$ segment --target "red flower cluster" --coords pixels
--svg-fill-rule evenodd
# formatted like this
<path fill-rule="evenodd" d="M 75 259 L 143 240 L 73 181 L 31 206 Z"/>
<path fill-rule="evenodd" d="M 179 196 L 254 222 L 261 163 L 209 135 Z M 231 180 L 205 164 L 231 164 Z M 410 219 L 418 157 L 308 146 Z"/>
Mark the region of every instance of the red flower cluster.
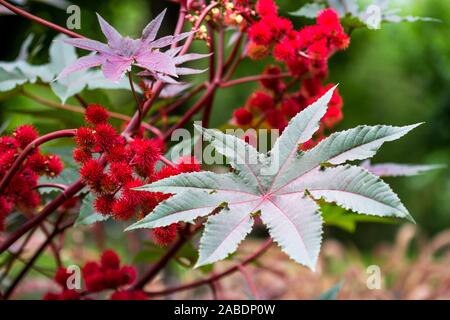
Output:
<path fill-rule="evenodd" d="M 346 49 L 350 42 L 349 38 L 345 33 L 337 15 L 335 11 L 331 9 L 326 9 L 319 13 L 316 25 L 306 26 L 298 31 L 291 31 L 280 41 L 274 46 L 274 55 L 276 59 L 285 63 L 293 75 L 302 76 L 309 72 L 314 77 L 325 78 L 328 72 L 328 58 L 337 51 Z"/>
<path fill-rule="evenodd" d="M 199 171 L 200 167 L 198 163 L 187 164 L 187 158 L 174 167 L 163 167 L 159 172 L 155 172 L 154 167 L 161 154 L 162 142 L 156 139 L 149 139 L 142 137 L 138 137 L 128 143 L 111 125 L 107 123 L 108 115 L 105 109 L 97 105 L 90 105 L 86 110 L 85 120 L 90 126 L 77 129 L 75 139 L 77 147 L 74 151 L 74 159 L 82 165 L 80 172 L 83 181 L 97 197 L 94 204 L 96 211 L 105 215 L 111 215 L 118 220 L 127 220 L 135 216 L 142 218 L 153 210 L 156 205 L 170 196 L 165 194 L 132 190 L 147 183 L 178 174 L 182 172 Z M 176 238 L 177 230 L 176 226 L 153 230 L 155 242 L 162 244 L 168 244 Z"/>
<path fill-rule="evenodd" d="M 100 263 L 93 261 L 87 262 L 82 269 L 82 273 L 85 289 L 84 296 L 106 290 L 114 290 L 110 298 L 113 300 L 146 300 L 147 296 L 143 292 L 139 291 L 126 290 L 123 288 L 130 285 L 136 280 L 136 271 L 134 267 L 126 265 L 121 266 L 119 256 L 113 250 L 107 250 L 101 255 Z M 67 288 L 68 280 L 71 275 L 66 268 L 59 268 L 54 277 L 54 281 L 62 288 L 62 292 L 56 293 L 50 292 L 44 295 L 43 300 L 80 300 L 83 295 L 76 290 Z"/>
<path fill-rule="evenodd" d="M 334 85 L 330 84 L 323 87 L 319 78 L 307 78 L 301 82 L 300 89 L 296 92 L 285 92 L 286 84 L 279 79 L 260 80 L 261 88 L 250 95 L 245 106 L 234 110 L 233 114 L 234 122 L 240 126 L 251 126 L 255 118 L 261 121 L 263 120 L 267 127 L 282 130 L 287 126 L 289 120 L 299 112 L 315 101 Z M 325 128 L 330 129 L 343 118 L 342 111 L 343 101 L 337 89 L 334 94 L 329 104 L 328 110 L 322 120 L 322 127 L 320 131 L 322 134 Z M 273 66 L 268 66 L 263 74 L 275 74 L 280 73 L 280 68 Z"/>
<path fill-rule="evenodd" d="M 273 54 L 276 59 L 286 64 L 290 71 L 295 76 L 302 76 L 309 73 L 322 79 L 327 75 L 327 60 L 335 51 L 346 49 L 349 44 L 349 38 L 345 33 L 337 15 L 335 11 L 331 9 L 326 9 L 319 13 L 316 25 L 306 26 L 298 31 L 294 30 L 291 22 L 287 19 L 278 16 L 277 12 L 277 8 L 273 0 L 259 0 L 256 4 L 256 11 L 261 20 L 252 24 L 248 30 L 248 34 L 250 41 L 247 52 L 250 57 L 254 59 L 258 59 L 269 53 L 272 46 L 273 48 Z"/>
<path fill-rule="evenodd" d="M 349 38 L 345 33 L 336 12 L 331 9 L 327 9 L 320 12 L 317 18 L 316 25 L 308 26 L 296 31 L 288 20 L 278 16 L 276 6 L 273 0 L 258 0 L 255 9 L 260 19 L 251 25 L 248 31 L 250 42 L 246 52 L 252 59 L 259 58 L 273 50 L 273 54 L 277 60 L 283 62 L 287 67 L 294 79 L 302 80 L 298 92 L 292 92 L 292 81 L 287 84 L 278 77 L 281 73 L 281 68 L 277 66 L 267 66 L 262 75 L 274 76 L 260 81 L 261 88 L 249 97 L 245 106 L 235 110 L 233 114 L 234 123 L 240 126 L 248 126 L 264 124 L 268 127 L 283 130 L 287 125 L 290 119 L 312 103 L 333 85 L 329 84 L 325 87 L 321 84 L 328 72 L 328 58 L 337 51 L 345 49 L 349 44 Z M 329 129 L 342 119 L 342 99 L 336 89 L 328 110 L 322 121 L 321 129 L 314 139 L 304 144 L 303 148 L 310 148 L 323 138 L 325 129 Z"/>
<path fill-rule="evenodd" d="M 259 59 L 265 56 L 269 53 L 269 47 L 277 43 L 283 39 L 285 35 L 291 32 L 293 27 L 291 22 L 287 19 L 278 16 L 277 12 L 277 8 L 273 0 L 259 0 L 256 4 L 256 12 L 259 16 L 260 20 L 254 23 L 249 27 L 248 32 L 249 39 L 251 40 L 247 48 L 247 54 L 253 59 Z"/>
<path fill-rule="evenodd" d="M 46 175 L 52 177 L 56 176 L 62 171 L 63 166 L 60 160 L 57 156 L 50 154 L 45 155 L 40 152 L 39 148 L 35 148 L 29 157 L 22 165 L 20 171 L 15 174 L 8 186 L 0 197 L 0 230 L 4 229 L 5 220 L 14 207 L 22 211 L 26 212 L 37 207 L 40 202 L 40 198 L 39 193 L 35 190 L 39 176 Z M 15 160 L 27 145 L 39 137 L 36 129 L 29 125 L 24 125 L 17 128 L 11 136 L 6 136 L 0 137 L 0 181 L 4 177 L 13 164 Z"/>

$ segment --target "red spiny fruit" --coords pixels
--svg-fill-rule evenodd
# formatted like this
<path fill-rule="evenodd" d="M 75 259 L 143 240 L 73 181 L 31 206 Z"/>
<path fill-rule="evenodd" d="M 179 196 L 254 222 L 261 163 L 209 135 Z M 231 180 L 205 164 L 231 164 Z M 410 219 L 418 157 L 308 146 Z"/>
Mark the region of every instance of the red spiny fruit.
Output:
<path fill-rule="evenodd" d="M 274 108 L 275 107 L 274 100 L 271 96 L 261 91 L 255 91 L 250 97 L 248 101 L 248 104 L 250 108 L 255 108 L 260 110 L 261 111 L 266 111 Z"/>
<path fill-rule="evenodd" d="M 154 173 L 151 180 L 154 181 L 162 180 L 162 179 L 176 175 L 180 174 L 180 171 L 177 169 L 179 168 L 168 166 L 163 166 L 159 171 Z"/>
<path fill-rule="evenodd" d="M 331 9 L 327 9 L 320 11 L 317 17 L 317 23 L 318 25 L 336 27 L 336 26 L 340 26 L 340 21 L 338 15 L 335 10 Z"/>
<path fill-rule="evenodd" d="M 102 190 L 102 184 L 106 175 L 105 175 L 103 171 L 104 169 L 98 160 L 92 159 L 84 163 L 80 170 L 81 180 L 95 191 L 98 192 Z"/>
<path fill-rule="evenodd" d="M 294 61 L 297 57 L 296 48 L 292 45 L 292 41 L 288 39 L 285 39 L 276 45 L 275 45 L 273 53 L 275 58 L 279 61 L 288 62 Z"/>
<path fill-rule="evenodd" d="M 159 150 L 160 154 L 166 152 L 166 146 L 164 140 L 159 138 L 152 138 L 151 140 Z"/>
<path fill-rule="evenodd" d="M 54 155 L 49 155 L 45 158 L 47 158 L 46 163 L 47 166 L 46 171 L 46 175 L 53 177 L 59 175 L 63 169 L 63 166 L 61 162 L 59 157 Z"/>
<path fill-rule="evenodd" d="M 122 189 L 122 197 L 128 200 L 130 203 L 137 204 L 141 203 L 143 199 L 145 192 L 134 190 L 132 189 L 138 187 L 139 187 L 143 185 L 142 181 L 138 179 L 133 179 L 125 184 Z"/>
<path fill-rule="evenodd" d="M 100 259 L 102 268 L 117 269 L 119 269 L 120 263 L 120 259 L 117 253 L 112 250 L 105 250 L 102 254 Z"/>
<path fill-rule="evenodd" d="M 132 153 L 133 153 L 132 164 L 134 166 L 136 173 L 144 177 L 150 176 L 153 172 L 155 163 L 159 158 L 161 152 L 157 141 L 150 139 L 140 139 L 138 138 L 131 142 L 129 146 Z"/>
<path fill-rule="evenodd" d="M 286 127 L 288 123 L 283 114 L 281 110 L 277 109 L 272 109 L 267 112 L 266 122 L 273 128 L 277 129 L 281 131 Z"/>
<path fill-rule="evenodd" d="M 97 272 L 84 277 L 84 281 L 87 291 L 94 293 L 97 292 L 104 290 L 106 288 L 105 284 L 104 275 L 102 272 Z"/>
<path fill-rule="evenodd" d="M 69 273 L 68 273 L 67 269 L 63 267 L 59 268 L 55 274 L 54 277 L 55 282 L 59 284 L 61 287 L 66 288 L 67 288 L 67 282 L 68 278 L 72 275 Z"/>
<path fill-rule="evenodd" d="M 267 16 L 266 18 L 265 16 L 263 22 L 269 27 L 271 34 L 272 41 L 277 41 L 284 37 L 287 34 L 292 30 L 292 24 L 290 20 L 276 16 Z"/>
<path fill-rule="evenodd" d="M 349 36 L 342 32 L 343 33 L 338 33 L 338 34 L 331 38 L 331 44 L 335 49 L 342 50 L 347 49 L 350 43 L 350 39 Z"/>
<path fill-rule="evenodd" d="M 2 154 L 7 151 L 10 150 L 14 150 L 18 148 L 19 146 L 19 145 L 16 139 L 8 136 L 2 136 L 4 137 L 0 137 L 0 154 Z"/>
<path fill-rule="evenodd" d="M 176 238 L 178 229 L 178 225 L 179 224 L 175 223 L 168 226 L 155 228 L 151 230 L 151 235 L 155 243 L 156 243 L 161 246 L 166 246 L 173 242 Z"/>
<path fill-rule="evenodd" d="M 102 124 L 107 122 L 109 118 L 108 112 L 102 106 L 94 104 L 90 104 L 86 109 L 85 114 L 85 120 L 90 124 L 96 126 L 94 125 Z"/>
<path fill-rule="evenodd" d="M 45 156 L 39 153 L 34 153 L 36 154 L 31 155 L 27 163 L 29 168 L 39 175 L 46 175 L 52 177 L 60 174 L 63 168 L 63 166 L 58 156 L 53 155 L 49 155 Z"/>
<path fill-rule="evenodd" d="M 90 294 L 100 292 L 109 289 L 113 289 L 117 291 L 124 286 L 130 285 L 136 280 L 136 271 L 134 267 L 126 265 L 122 266 L 120 264 L 120 259 L 116 252 L 111 250 L 107 250 L 102 253 L 100 260 L 100 263 L 93 261 L 86 262 L 82 269 L 82 274 L 85 286 L 85 293 Z M 55 274 L 54 279 L 63 289 L 58 293 L 47 293 L 43 298 L 47 300 L 58 300 L 81 299 L 82 297 L 80 293 L 74 290 L 71 291 L 66 289 L 67 280 L 70 275 L 65 268 L 59 268 Z"/>
<path fill-rule="evenodd" d="M 165 200 L 171 196 L 170 194 L 165 194 L 154 192 L 140 192 L 143 194 L 141 198 L 140 207 L 141 212 L 139 212 L 139 218 L 141 219 L 154 210 L 154 209 L 161 201 Z"/>
<path fill-rule="evenodd" d="M 322 92 L 322 85 L 320 79 L 312 77 L 303 80 L 301 84 L 301 92 L 306 98 L 310 98 L 314 97 L 318 95 Z"/>
<path fill-rule="evenodd" d="M 2 174 L 3 175 L 11 166 L 13 164 L 17 154 L 15 150 L 8 150 L 1 154 L 0 155 L 0 174 Z"/>
<path fill-rule="evenodd" d="M 116 291 L 111 295 L 110 300 L 148 300 L 148 298 L 146 294 L 142 291 L 141 291 L 119 290 L 121 291 Z"/>
<path fill-rule="evenodd" d="M 94 129 L 95 134 L 95 138 L 96 148 L 99 148 L 99 151 L 106 151 L 119 140 L 119 136 L 116 130 L 109 124 L 105 123 L 106 124 L 101 124 L 97 125 Z"/>
<path fill-rule="evenodd" d="M 75 161 L 82 164 L 83 163 L 88 161 L 92 159 L 92 153 L 88 149 L 82 148 L 75 148 L 73 151 L 73 157 Z"/>
<path fill-rule="evenodd" d="M 301 107 L 299 103 L 292 98 L 288 98 L 288 99 L 283 100 L 281 106 L 281 110 L 286 117 L 290 118 L 294 117 L 297 113 L 301 111 Z"/>
<path fill-rule="evenodd" d="M 252 122 L 253 116 L 253 115 L 247 108 L 243 107 L 234 109 L 233 116 L 237 124 L 241 126 L 248 125 Z"/>
<path fill-rule="evenodd" d="M 104 194 L 106 195 L 101 195 L 96 198 L 94 202 L 94 206 L 95 210 L 101 214 L 105 215 L 109 215 L 112 211 L 112 207 L 115 200 L 115 198 L 113 194 Z"/>
<path fill-rule="evenodd" d="M 284 89 L 284 85 L 282 82 L 279 78 L 273 78 L 271 79 L 263 79 L 260 81 L 261 85 L 267 89 L 271 90 L 275 92 L 278 92 Z M 281 74 L 281 70 L 278 66 L 271 65 L 267 66 L 266 66 L 264 70 L 263 75 L 266 75 L 277 76 Z"/>
<path fill-rule="evenodd" d="M 258 0 L 255 7 L 257 13 L 261 16 L 267 16 L 276 15 L 277 13 L 277 7 L 274 1 L 272 0 Z"/>
<path fill-rule="evenodd" d="M 201 168 L 200 164 L 197 159 L 193 156 L 183 156 L 178 159 L 177 164 L 177 169 L 181 172 L 199 172 Z"/>
<path fill-rule="evenodd" d="M 109 174 L 113 181 L 116 185 L 120 185 L 124 184 L 128 182 L 132 179 L 132 169 L 128 163 L 124 162 L 112 162 L 109 168 Z"/>
<path fill-rule="evenodd" d="M 38 133 L 36 129 L 33 126 L 29 125 L 23 125 L 16 128 L 13 134 L 20 148 L 24 148 L 30 143 L 34 140 L 38 138 Z"/>
<path fill-rule="evenodd" d="M 124 266 L 120 269 L 121 277 L 121 282 L 120 280 L 121 285 L 129 285 L 133 283 L 136 279 L 137 276 L 135 268 L 130 266 Z"/>
<path fill-rule="evenodd" d="M 97 273 L 100 272 L 100 267 L 99 263 L 93 261 L 89 261 L 91 262 L 88 262 L 83 266 L 82 271 L 83 277 L 86 277 Z"/>
<path fill-rule="evenodd" d="M 135 213 L 137 204 L 133 202 L 128 198 L 124 197 L 121 197 L 114 202 L 112 206 L 112 213 L 115 219 L 124 221 L 130 219 Z"/>
<path fill-rule="evenodd" d="M 255 23 L 249 28 L 248 33 L 249 39 L 255 43 L 259 45 L 269 45 L 273 40 L 273 34 L 269 25 L 267 25 L 264 21 L 260 21 L 256 23 Z"/>
<path fill-rule="evenodd" d="M 81 127 L 76 130 L 75 138 L 74 136 L 74 138 L 77 145 L 78 146 L 85 149 L 89 149 L 93 148 L 96 142 L 96 139 L 94 131 L 91 128 Z"/>
<path fill-rule="evenodd" d="M 43 300 L 80 300 L 82 295 L 78 292 L 72 289 L 67 289 L 65 290 L 64 290 L 60 293 L 50 293 L 50 292 L 44 295 Z"/>
<path fill-rule="evenodd" d="M 109 162 L 127 162 L 130 160 L 131 156 L 130 157 L 131 152 L 129 148 L 126 148 L 125 144 L 119 143 L 109 147 L 107 151 L 106 158 Z"/>
<path fill-rule="evenodd" d="M 111 289 L 119 287 L 122 285 L 122 275 L 119 269 L 106 269 L 103 271 L 104 277 L 104 282 L 106 287 Z"/>
<path fill-rule="evenodd" d="M 343 118 L 342 109 L 343 105 L 343 101 L 342 98 L 339 93 L 338 89 L 335 89 L 335 90 L 329 103 L 329 108 L 328 108 L 326 113 L 323 118 L 322 121 L 326 127 L 330 128 L 332 127 Z M 335 84 L 328 84 L 324 89 L 324 91 L 330 89 Z"/>
<path fill-rule="evenodd" d="M 41 175 L 45 174 L 46 167 L 46 157 L 39 153 L 35 153 L 29 157 L 27 163 L 30 168 L 36 173 Z"/>
<path fill-rule="evenodd" d="M 312 59 L 317 60 L 324 60 L 328 58 L 329 52 L 328 43 L 327 39 L 322 39 L 320 40 L 315 42 L 308 47 L 307 52 L 307 53 Z"/>

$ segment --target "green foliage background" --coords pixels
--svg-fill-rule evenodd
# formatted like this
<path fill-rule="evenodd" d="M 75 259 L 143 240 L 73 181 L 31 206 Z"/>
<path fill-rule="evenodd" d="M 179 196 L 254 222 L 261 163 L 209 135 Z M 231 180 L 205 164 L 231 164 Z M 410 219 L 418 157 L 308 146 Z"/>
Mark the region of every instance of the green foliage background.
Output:
<path fill-rule="evenodd" d="M 381 30 L 355 30 L 352 35 L 352 42 L 349 49 L 334 56 L 330 61 L 330 82 L 340 83 L 339 90 L 344 99 L 344 120 L 337 129 L 349 128 L 359 124 L 383 124 L 404 125 L 422 121 L 427 122 L 402 140 L 385 145 L 373 162 L 434 163 L 450 164 L 450 48 L 450 2 L 439 0 L 393 0 L 391 5 L 402 9 L 402 14 L 434 17 L 440 19 L 440 23 L 420 22 L 382 25 Z M 416 177 L 389 179 L 389 183 L 401 198 L 422 229 L 431 234 L 450 227 L 450 174 L 448 168 Z M 169 7 L 168 17 L 164 23 L 162 33 L 170 33 L 176 21 L 176 6 L 172 3 L 160 0 L 148 1 L 143 0 L 125 1 L 116 0 L 104 1 L 86 1 L 71 1 L 81 7 L 81 33 L 89 37 L 102 39 L 94 13 L 99 13 L 123 33 L 136 37 L 147 22 L 165 7 Z M 81 124 L 82 117 L 63 111 L 55 111 L 8 92 L 0 96 L 0 123 L 6 123 L 8 131 L 19 123 L 34 122 L 43 133 L 64 127 L 75 127 Z M 29 33 L 34 33 L 46 48 L 57 33 L 16 16 L 0 16 L 1 45 L 0 60 L 12 60 L 17 54 L 20 44 Z M 354 243 L 364 248 L 388 239 L 399 226 L 394 224 L 383 225 L 367 223 L 358 225 L 355 233 L 351 234 L 331 228 L 328 232 Z M 256 83 L 222 90 L 215 100 L 212 125 L 219 126 L 230 116 L 233 109 L 242 105 Z M 111 109 L 131 114 L 133 102 L 124 92 L 105 92 L 97 90 L 83 93 L 83 97 L 90 102 L 104 103 Z M 30 0 L 27 10 L 63 26 L 67 17 L 64 11 L 37 3 Z M 255 62 L 246 60 L 235 76 L 254 75 L 263 68 L 265 62 Z M 305 1 L 278 1 L 283 14 L 298 9 Z M 28 89 L 54 100 L 53 96 L 47 89 L 34 86 Z M 44 63 L 48 57 L 44 48 L 33 59 L 33 63 Z M 294 19 L 297 27 L 314 21 Z M 72 98 L 68 103 L 77 104 Z"/>

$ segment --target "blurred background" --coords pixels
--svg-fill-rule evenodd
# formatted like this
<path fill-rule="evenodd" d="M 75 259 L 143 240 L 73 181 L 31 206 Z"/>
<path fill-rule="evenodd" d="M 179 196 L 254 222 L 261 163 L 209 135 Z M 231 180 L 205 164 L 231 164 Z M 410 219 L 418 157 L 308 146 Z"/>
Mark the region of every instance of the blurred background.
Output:
<path fill-rule="evenodd" d="M 380 30 L 357 29 L 352 34 L 350 48 L 331 57 L 329 82 L 339 83 L 339 89 L 344 101 L 344 119 L 335 130 L 345 129 L 361 124 L 381 124 L 404 125 L 420 122 L 426 122 L 401 140 L 386 144 L 374 159 L 373 163 L 390 162 L 450 165 L 450 24 L 450 1 L 434 0 L 391 0 L 392 7 L 401 9 L 401 15 L 413 15 L 437 18 L 442 22 L 423 22 L 391 24 L 383 24 Z M 417 222 L 416 232 L 424 239 L 429 239 L 450 228 L 450 170 L 444 169 L 430 172 L 416 177 L 392 178 L 387 181 L 398 194 Z M 75 30 L 88 37 L 103 39 L 95 17 L 95 11 L 99 13 L 122 33 L 137 37 L 145 24 L 165 7 L 169 8 L 168 15 L 163 25 L 162 33 L 170 33 L 176 22 L 177 6 L 171 2 L 159 0 L 111 1 L 87 1 L 71 1 L 81 7 L 81 30 Z M 29 122 L 35 123 L 42 132 L 82 124 L 82 117 L 63 111 L 55 111 L 26 99 L 3 92 L 0 96 L 0 122 L 6 125 L 6 131 L 20 123 Z M 33 33 L 44 48 L 35 55 L 32 61 L 37 64 L 46 62 L 48 58 L 46 48 L 57 33 L 17 16 L 0 16 L 1 50 L 0 61 L 13 60 L 17 55 L 20 45 L 29 34 Z M 382 243 L 394 243 L 401 224 L 360 223 L 354 232 L 348 232 L 333 227 L 327 228 L 325 237 L 339 239 L 342 244 L 357 249 L 362 257 L 371 255 L 372 250 Z M 249 93 L 256 88 L 258 84 L 248 84 L 221 90 L 215 101 L 211 126 L 218 126 L 231 117 L 232 110 L 243 105 Z M 82 94 L 88 101 L 103 103 L 112 110 L 120 110 L 131 115 L 133 104 L 127 93 L 96 90 Z M 34 1 L 29 1 L 27 7 L 32 13 L 64 26 L 67 16 L 63 10 Z M 257 62 L 245 59 L 235 76 L 253 75 L 262 70 L 267 61 Z M 299 8 L 306 1 L 285 0 L 276 2 L 284 15 Z M 314 21 L 296 18 L 292 19 L 298 27 Z M 406 250 L 405 254 L 413 256 L 419 252 Z M 192 50 L 201 51 L 204 45 L 200 44 Z M 47 92 L 42 92 L 50 98 L 55 99 Z"/>

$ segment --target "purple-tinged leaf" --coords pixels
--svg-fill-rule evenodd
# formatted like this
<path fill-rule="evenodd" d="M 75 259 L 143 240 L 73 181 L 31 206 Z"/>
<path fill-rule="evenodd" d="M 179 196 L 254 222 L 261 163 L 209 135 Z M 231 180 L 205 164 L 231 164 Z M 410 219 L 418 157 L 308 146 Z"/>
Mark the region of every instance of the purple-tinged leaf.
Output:
<path fill-rule="evenodd" d="M 182 68 L 176 68 L 176 72 L 178 76 L 183 75 L 190 75 L 203 73 L 207 71 L 209 69 L 197 69 L 181 67 Z"/>
<path fill-rule="evenodd" d="M 150 70 L 150 71 L 162 73 L 173 76 L 177 77 L 176 71 L 176 67 L 174 63 L 173 58 L 161 52 L 156 51 L 152 52 L 148 51 L 136 57 L 137 64 L 143 68 Z"/>
<path fill-rule="evenodd" d="M 159 48 L 163 48 L 178 42 L 188 37 L 194 33 L 196 31 L 188 31 L 190 32 L 185 32 L 175 36 L 166 36 L 159 39 L 150 43 L 149 44 L 150 48 L 154 48 L 155 49 Z"/>
<path fill-rule="evenodd" d="M 70 74 L 77 71 L 83 70 L 97 66 L 101 65 L 101 64 L 105 63 L 106 59 L 104 56 L 97 54 L 93 55 L 90 55 L 84 56 L 78 59 L 73 63 L 69 65 L 63 69 L 55 80 L 65 77 Z"/>
<path fill-rule="evenodd" d="M 189 83 L 178 83 L 180 84 L 166 85 L 161 92 L 160 97 L 163 98 L 171 98 L 179 95 L 189 88 L 193 85 Z"/>
<path fill-rule="evenodd" d="M 109 46 L 113 48 L 116 48 L 120 46 L 121 41 L 122 37 L 120 33 L 105 20 L 97 13 L 97 17 L 102 31 L 106 38 Z"/>
<path fill-rule="evenodd" d="M 164 18 L 166 12 L 165 8 L 162 12 L 145 27 L 142 33 L 142 39 L 145 43 L 149 43 L 155 39 L 160 28 L 162 22 Z"/>
<path fill-rule="evenodd" d="M 96 51 L 100 53 L 111 54 L 115 55 L 111 48 L 106 45 L 105 44 L 95 40 L 87 39 L 65 39 L 64 42 L 71 45 L 81 49 L 83 49 L 91 51 Z"/>
<path fill-rule="evenodd" d="M 178 65 L 182 64 L 186 62 L 200 59 L 205 58 L 211 56 L 211 54 L 207 54 L 189 53 L 191 54 L 187 54 L 175 57 L 174 60 L 175 64 Z"/>
<path fill-rule="evenodd" d="M 103 73 L 106 78 L 112 81 L 116 82 L 120 80 L 120 79 L 126 71 L 130 69 L 132 64 L 132 60 L 131 59 L 109 58 L 108 58 L 104 64 L 103 62 L 102 69 Z"/>
<path fill-rule="evenodd" d="M 172 57 L 174 57 L 184 48 L 180 46 L 177 47 L 173 48 L 172 48 L 164 52 L 166 54 Z"/>

